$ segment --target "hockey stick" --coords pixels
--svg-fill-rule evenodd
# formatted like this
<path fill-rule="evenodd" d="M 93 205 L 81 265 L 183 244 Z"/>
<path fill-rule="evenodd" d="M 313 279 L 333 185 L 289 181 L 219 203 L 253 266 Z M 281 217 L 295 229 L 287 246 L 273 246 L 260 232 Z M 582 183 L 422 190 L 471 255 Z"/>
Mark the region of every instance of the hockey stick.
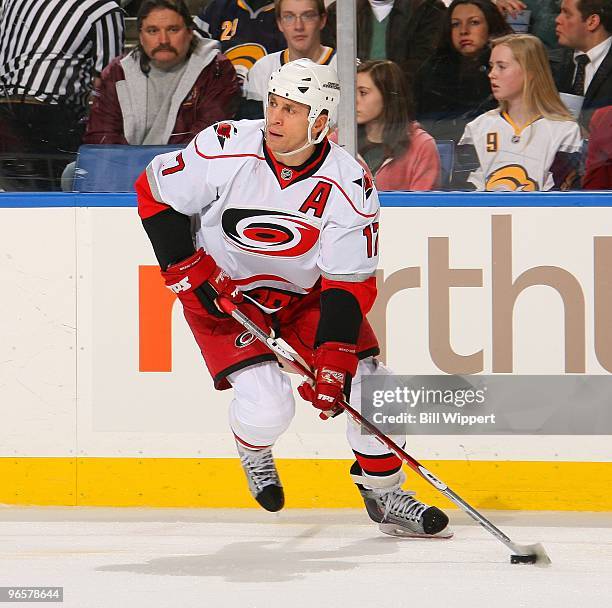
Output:
<path fill-rule="evenodd" d="M 514 542 L 504 533 L 458 495 L 414 458 L 397 445 L 374 425 L 366 419 L 346 401 L 341 401 L 339 406 L 359 424 L 368 431 L 412 469 L 477 522 L 512 551 L 511 563 L 525 563 L 546 566 L 552 562 L 541 543 L 529 545 L 520 545 Z M 306 379 L 314 382 L 315 377 L 311 369 L 304 365 L 274 337 L 270 336 L 238 309 L 238 307 L 226 298 L 219 297 L 217 301 L 220 307 L 225 313 L 230 315 L 241 325 L 267 346 Z"/>

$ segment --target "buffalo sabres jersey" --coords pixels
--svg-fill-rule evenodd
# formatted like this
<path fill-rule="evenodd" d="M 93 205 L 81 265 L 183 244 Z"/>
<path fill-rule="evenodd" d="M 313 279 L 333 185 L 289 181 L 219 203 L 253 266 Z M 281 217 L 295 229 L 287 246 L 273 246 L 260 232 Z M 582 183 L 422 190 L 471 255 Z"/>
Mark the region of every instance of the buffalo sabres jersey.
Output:
<path fill-rule="evenodd" d="M 195 20 L 196 25 L 210 37 L 221 42 L 221 50 L 233 64 L 240 78 L 244 80 L 249 69 L 260 59 L 268 53 L 277 52 L 286 47 L 286 42 L 284 37 L 277 27 L 273 1 L 253 10 L 248 0 L 212 0 Z"/>
<path fill-rule="evenodd" d="M 245 292 L 264 289 L 298 296 L 309 292 L 321 276 L 337 281 L 358 282 L 367 280 L 376 270 L 378 255 L 378 197 L 371 180 L 360 165 L 341 148 L 325 139 L 317 145 L 312 156 L 301 167 L 288 167 L 278 162 L 268 151 L 263 138 L 264 121 L 242 121 L 217 123 L 199 133 L 184 151 L 165 153 L 154 158 L 146 172 L 152 195 L 155 199 L 196 220 L 196 247 L 203 247 Z"/>
<path fill-rule="evenodd" d="M 267 93 L 270 76 L 282 66 L 289 62 L 289 51 L 286 49 L 279 52 L 269 54 L 257 61 L 248 73 L 245 85 L 245 98 L 254 100 L 261 101 L 267 98 Z M 323 47 L 321 54 L 316 63 L 323 65 L 329 65 L 336 69 L 336 54 L 334 49 L 329 47 Z"/>
<path fill-rule="evenodd" d="M 552 172 L 553 165 L 560 155 L 579 155 L 583 143 L 579 127 L 573 120 L 561 121 L 540 117 L 521 128 L 514 124 L 508 114 L 497 109 L 489 111 L 467 124 L 458 146 L 474 146 L 480 167 L 470 174 L 468 180 L 479 190 L 494 191 L 499 190 L 528 191 L 551 190 L 555 185 Z"/>

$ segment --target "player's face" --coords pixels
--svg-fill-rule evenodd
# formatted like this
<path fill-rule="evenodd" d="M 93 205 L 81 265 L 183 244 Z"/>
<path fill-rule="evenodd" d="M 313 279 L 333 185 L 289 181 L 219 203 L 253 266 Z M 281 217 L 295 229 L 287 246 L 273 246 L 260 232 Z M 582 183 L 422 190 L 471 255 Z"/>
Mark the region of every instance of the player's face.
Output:
<path fill-rule="evenodd" d="M 357 74 L 356 81 L 357 92 L 356 101 L 356 112 L 358 124 L 366 124 L 379 119 L 382 115 L 384 107 L 384 101 L 381 93 L 374 83 L 369 73 L 365 72 L 361 72 Z"/>
<path fill-rule="evenodd" d="M 183 17 L 172 10 L 163 8 L 152 10 L 143 21 L 139 36 L 141 44 L 145 53 L 150 59 L 152 64 L 160 69 L 169 69 L 181 63 L 185 60 L 194 33 L 185 25 Z"/>
<path fill-rule="evenodd" d="M 277 21 L 278 26 L 285 38 L 289 49 L 294 55 L 305 56 L 311 51 L 320 45 L 320 33 L 326 22 L 326 16 L 318 14 L 317 3 L 313 0 L 283 0 L 281 7 L 280 17 Z"/>
<path fill-rule="evenodd" d="M 295 150 L 303 145 L 307 140 L 309 107 L 304 104 L 283 98 L 270 93 L 266 113 L 266 123 L 265 132 L 267 146 L 274 152 L 286 153 Z"/>
<path fill-rule="evenodd" d="M 561 4 L 560 14 L 556 17 L 556 34 L 560 45 L 580 50 L 589 50 L 584 48 L 585 42 L 588 31 L 587 25 L 577 7 L 578 0 L 563 0 Z"/>
<path fill-rule="evenodd" d="M 490 61 L 490 71 L 489 75 L 493 96 L 499 101 L 513 102 L 522 99 L 525 76 L 521 67 L 508 46 L 501 44 L 492 49 Z"/>
<path fill-rule="evenodd" d="M 468 57 L 477 55 L 487 44 L 489 36 L 489 28 L 484 14 L 479 7 L 471 4 L 462 4 L 455 7 L 451 16 L 451 38 L 453 46 L 461 55 Z"/>

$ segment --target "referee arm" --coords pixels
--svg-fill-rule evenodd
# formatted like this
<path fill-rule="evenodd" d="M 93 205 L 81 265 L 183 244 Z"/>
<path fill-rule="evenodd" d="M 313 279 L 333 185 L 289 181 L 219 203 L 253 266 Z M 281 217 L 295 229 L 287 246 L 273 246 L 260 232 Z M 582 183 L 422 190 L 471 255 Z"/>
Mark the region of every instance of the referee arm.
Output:
<path fill-rule="evenodd" d="M 113 58 L 121 54 L 123 50 L 125 41 L 124 22 L 124 13 L 122 9 L 110 11 L 95 22 L 95 47 L 94 51 L 95 63 L 94 68 L 96 79 Z"/>

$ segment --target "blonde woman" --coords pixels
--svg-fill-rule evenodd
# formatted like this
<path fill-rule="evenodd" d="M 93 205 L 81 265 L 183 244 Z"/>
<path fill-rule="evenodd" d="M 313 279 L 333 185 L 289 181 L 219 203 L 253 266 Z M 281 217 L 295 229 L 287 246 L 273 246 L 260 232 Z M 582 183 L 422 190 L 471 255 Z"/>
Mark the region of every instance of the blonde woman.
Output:
<path fill-rule="evenodd" d="M 478 190 L 496 191 L 500 190 L 529 191 L 560 189 L 566 190 L 576 183 L 582 140 L 578 125 L 562 102 L 553 81 L 544 46 L 538 38 L 524 34 L 513 34 L 493 40 L 489 76 L 492 92 L 499 106 L 468 123 L 458 147 L 458 169 L 454 183 L 455 187 L 469 187 L 466 181 Z"/>

